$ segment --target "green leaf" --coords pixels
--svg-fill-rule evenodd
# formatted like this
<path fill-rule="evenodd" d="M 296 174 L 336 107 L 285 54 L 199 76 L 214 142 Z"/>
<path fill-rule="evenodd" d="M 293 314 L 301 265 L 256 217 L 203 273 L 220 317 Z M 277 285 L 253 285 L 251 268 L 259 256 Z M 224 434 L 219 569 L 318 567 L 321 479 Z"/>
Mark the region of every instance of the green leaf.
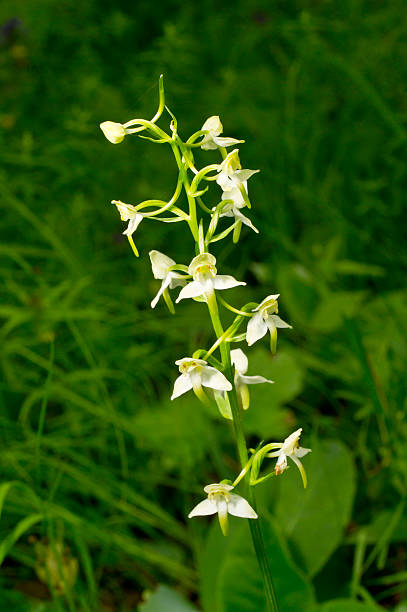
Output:
<path fill-rule="evenodd" d="M 181 595 L 176 591 L 164 585 L 160 585 L 154 593 L 148 596 L 146 602 L 139 607 L 139 612 L 198 612 L 197 608 L 196 608 Z"/>
<path fill-rule="evenodd" d="M 201 598 L 205 612 L 257 612 L 266 610 L 266 605 L 262 579 L 252 544 L 247 521 L 230 517 L 231 529 L 228 537 L 222 537 L 217 522 L 213 523 L 207 544 L 201 560 Z M 289 557 L 285 546 L 270 516 L 262 516 L 262 529 L 281 612 L 290 612 L 297 609 L 306 612 L 314 609 L 314 597 L 312 589 L 305 579 L 297 570 Z"/>
<path fill-rule="evenodd" d="M 262 438 L 279 436 L 284 438 L 292 421 L 291 412 L 283 407 L 287 402 L 292 401 L 301 391 L 303 387 L 303 370 L 296 356 L 295 351 L 284 348 L 278 351 L 274 358 L 267 349 L 260 347 L 248 353 L 249 361 L 249 369 L 248 374 L 262 375 L 269 379 L 275 381 L 273 385 L 267 384 L 254 385 L 250 386 L 250 407 L 243 415 L 246 432 L 256 434 Z"/>
<path fill-rule="evenodd" d="M 318 611 L 320 612 L 376 612 L 382 608 L 363 603 L 350 599 L 337 599 L 329 602 L 325 602 Z"/>
<path fill-rule="evenodd" d="M 160 405 L 151 407 L 138 413 L 134 420 L 138 443 L 142 447 L 162 456 L 165 466 L 170 469 L 177 465 L 192 466 L 199 462 L 204 455 L 207 442 L 207 433 L 210 426 L 208 417 L 193 394 L 173 400 L 163 400 Z M 212 411 L 218 416 L 215 403 Z"/>
<path fill-rule="evenodd" d="M 344 317 L 350 317 L 354 316 L 360 307 L 363 301 L 366 296 L 366 292 L 360 291 L 336 291 L 325 296 L 319 303 L 310 322 L 311 326 L 317 330 L 326 333 L 333 331 L 339 328 L 343 321 Z"/>
<path fill-rule="evenodd" d="M 0 564 L 2 563 L 10 550 L 18 539 L 35 524 L 43 519 L 43 514 L 32 514 L 19 521 L 13 530 L 3 540 L 0 545 Z"/>
<path fill-rule="evenodd" d="M 340 441 L 327 441 L 312 446 L 314 451 L 302 460 L 308 476 L 308 488 L 303 490 L 300 475 L 294 466 L 279 478 L 279 493 L 275 510 L 280 524 L 287 538 L 295 560 L 299 566 L 312 576 L 319 571 L 339 544 L 342 538 L 344 530 L 350 519 L 355 489 L 355 471 L 351 455 L 347 448 Z"/>

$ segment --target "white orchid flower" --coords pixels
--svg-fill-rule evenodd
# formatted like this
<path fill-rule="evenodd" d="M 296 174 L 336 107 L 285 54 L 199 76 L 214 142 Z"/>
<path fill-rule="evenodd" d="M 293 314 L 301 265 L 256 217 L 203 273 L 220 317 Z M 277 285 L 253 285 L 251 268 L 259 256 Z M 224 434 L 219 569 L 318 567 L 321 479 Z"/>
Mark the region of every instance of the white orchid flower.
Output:
<path fill-rule="evenodd" d="M 138 258 L 139 254 L 134 242 L 132 236 L 136 230 L 143 219 L 144 215 L 138 211 L 134 206 L 116 200 L 112 200 L 112 204 L 116 206 L 120 214 L 121 221 L 129 221 L 128 225 L 126 229 L 123 233 L 123 235 L 126 235 L 135 254 Z"/>
<path fill-rule="evenodd" d="M 297 466 L 300 472 L 304 487 L 304 489 L 307 485 L 307 477 L 303 466 L 299 459 L 309 453 L 313 449 L 303 448 L 299 446 L 299 439 L 301 435 L 302 429 L 301 427 L 285 439 L 283 443 L 277 443 L 272 445 L 277 448 L 281 447 L 280 449 L 267 454 L 267 457 L 273 458 L 274 457 L 278 457 L 275 467 L 275 474 L 278 475 L 284 472 L 287 467 L 287 457 L 290 457 Z"/>
<path fill-rule="evenodd" d="M 235 367 L 235 374 L 234 381 L 237 394 L 243 409 L 245 410 L 249 408 L 250 397 L 248 387 L 247 385 L 253 384 L 268 383 L 274 384 L 272 383 L 275 381 L 269 380 L 262 376 L 245 376 L 248 368 L 248 361 L 247 357 L 241 349 L 235 349 L 231 351 L 231 359 L 232 363 Z"/>
<path fill-rule="evenodd" d="M 201 149 L 206 150 L 214 150 L 220 147 L 228 147 L 245 141 L 226 137 L 220 137 L 220 135 L 223 131 L 223 127 L 221 122 L 219 116 L 210 116 L 205 122 L 200 131 L 206 131 L 207 133 L 201 142 Z"/>
<path fill-rule="evenodd" d="M 223 217 L 234 217 L 236 221 L 239 221 L 249 227 L 258 234 L 259 230 L 252 224 L 251 220 L 240 212 L 240 209 L 247 205 L 239 188 L 234 188 L 228 191 L 224 191 L 222 195 L 222 200 L 232 200 L 223 206 L 222 213 L 218 216 Z M 247 195 L 247 181 L 243 181 L 242 185 Z"/>
<path fill-rule="evenodd" d="M 270 342 L 271 352 L 275 353 L 277 341 L 277 328 L 292 328 L 292 326 L 287 323 L 274 313 L 278 313 L 278 303 L 277 301 L 280 294 L 268 295 L 252 312 L 256 312 L 249 321 L 247 328 L 246 339 L 249 346 L 250 346 L 265 335 L 269 329 L 270 333 Z"/>
<path fill-rule="evenodd" d="M 185 298 L 193 298 L 212 293 L 215 290 L 222 290 L 232 288 L 240 285 L 244 285 L 247 283 L 238 281 L 233 276 L 227 275 L 217 275 L 216 263 L 216 259 L 211 253 L 202 253 L 194 258 L 191 262 L 188 269 L 189 273 L 194 280 L 186 285 L 180 292 L 178 297 L 176 303 Z"/>
<path fill-rule="evenodd" d="M 102 123 L 101 122 L 100 127 L 103 132 L 105 136 L 110 142 L 114 144 L 118 144 L 122 142 L 124 138 L 127 133 L 126 128 L 122 124 L 110 121 L 106 121 Z"/>
<path fill-rule="evenodd" d="M 198 398 L 204 403 L 208 403 L 208 399 L 201 386 L 220 391 L 228 391 L 232 390 L 232 385 L 222 373 L 212 366 L 207 365 L 207 361 L 200 359 L 195 359 L 187 357 L 176 361 L 175 364 L 179 366 L 179 370 L 181 374 L 175 381 L 171 400 L 176 398 L 192 389 Z"/>
<path fill-rule="evenodd" d="M 236 494 L 230 493 L 234 487 L 223 483 L 217 483 L 205 486 L 204 491 L 208 494 L 208 498 L 199 503 L 189 514 L 188 518 L 211 515 L 218 513 L 219 522 L 223 533 L 226 537 L 228 533 L 228 513 L 234 516 L 251 519 L 257 519 L 258 515 L 244 498 Z"/>
<path fill-rule="evenodd" d="M 164 254 L 156 250 L 152 250 L 149 254 L 154 278 L 162 281 L 160 289 L 151 303 L 151 307 L 154 309 L 160 298 L 168 289 L 172 289 L 178 286 L 182 286 L 186 284 L 183 276 L 174 271 L 168 269 L 177 263 L 172 259 Z M 167 298 L 169 298 L 168 290 L 167 292 Z"/>
<path fill-rule="evenodd" d="M 253 175 L 260 170 L 256 170 L 242 169 L 238 153 L 238 149 L 236 149 L 230 152 L 219 166 L 219 173 L 216 182 L 219 184 L 223 191 L 230 191 L 233 189 L 239 189 L 241 193 L 244 187 L 244 182 L 248 180 Z"/>

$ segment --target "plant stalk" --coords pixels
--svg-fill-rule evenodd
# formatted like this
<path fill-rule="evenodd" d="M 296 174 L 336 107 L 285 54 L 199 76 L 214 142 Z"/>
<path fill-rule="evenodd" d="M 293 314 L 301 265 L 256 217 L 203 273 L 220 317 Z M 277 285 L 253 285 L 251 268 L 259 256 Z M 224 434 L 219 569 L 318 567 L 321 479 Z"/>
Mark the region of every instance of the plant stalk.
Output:
<path fill-rule="evenodd" d="M 230 347 L 228 343 L 222 342 L 219 348 L 221 353 L 222 362 L 225 368 L 225 375 L 232 384 L 234 389 L 228 393 L 233 417 L 233 423 L 239 458 L 242 469 L 245 467 L 248 461 L 248 453 L 242 425 L 241 413 L 234 384 L 234 372 L 231 362 L 230 351 Z M 271 571 L 265 549 L 264 542 L 261 530 L 260 519 L 256 520 L 249 520 L 249 525 L 253 544 L 259 566 L 261 570 L 265 590 L 267 607 L 268 612 L 279 612 L 279 608 L 273 582 Z M 207 300 L 208 308 L 215 334 L 219 337 L 223 335 L 224 331 L 220 319 L 215 292 L 207 293 Z M 254 491 L 252 487 L 248 487 L 248 493 L 249 501 L 255 511 L 256 509 L 256 503 Z"/>

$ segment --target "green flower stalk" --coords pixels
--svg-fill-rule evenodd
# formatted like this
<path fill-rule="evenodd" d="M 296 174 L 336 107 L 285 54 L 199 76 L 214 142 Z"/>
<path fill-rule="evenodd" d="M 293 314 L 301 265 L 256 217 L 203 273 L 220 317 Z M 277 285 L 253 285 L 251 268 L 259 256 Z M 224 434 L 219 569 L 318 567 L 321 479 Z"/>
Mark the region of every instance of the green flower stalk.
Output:
<path fill-rule="evenodd" d="M 241 414 L 250 404 L 249 385 L 274 382 L 261 376 L 247 376 L 248 359 L 241 348 L 231 350 L 231 343 L 246 343 L 249 347 L 269 333 L 271 353 L 276 353 L 277 329 L 292 328 L 278 316 L 278 294 L 270 294 L 259 303 L 249 303 L 239 307 L 229 304 L 218 292 L 247 284 L 229 275 L 218 274 L 215 257 L 211 251 L 211 244 L 231 237 L 235 244 L 239 241 L 243 226 L 258 232 L 251 219 L 242 213 L 242 209 L 251 207 L 247 183 L 258 170 L 242 169 L 238 148 L 227 153 L 226 148 L 245 141 L 222 136 L 223 126 L 218 116 L 209 117 L 200 129 L 184 141 L 178 134 L 177 120 L 165 104 L 163 80 L 161 75 L 159 83 L 159 103 L 157 111 L 151 120 L 133 119 L 124 124 L 107 121 L 100 126 L 107 139 L 114 144 L 120 144 L 126 136 L 135 134 L 156 144 L 165 144 L 171 147 L 178 170 L 177 185 L 170 201 L 150 199 L 133 206 L 116 199 L 112 202 L 128 225 L 124 232 L 135 255 L 139 254 L 132 237 L 143 220 L 168 223 L 181 222 L 187 224 L 196 248 L 189 264 L 178 264 L 172 257 L 153 249 L 149 252 L 154 277 L 162 283 L 150 306 L 154 309 L 162 296 L 171 313 L 175 314 L 175 308 L 170 292 L 179 289 L 175 305 L 187 298 L 206 303 L 216 339 L 209 349 L 198 348 L 191 357 L 184 357 L 176 361 L 180 374 L 175 381 L 171 399 L 176 400 L 179 396 L 192 390 L 202 404 L 216 404 L 222 417 L 232 421 L 241 469 L 233 484 L 228 481 L 207 485 L 204 489 L 208 496 L 190 512 L 189 517 L 217 514 L 223 534 L 228 534 L 228 514 L 248 519 L 255 551 L 263 578 L 268 611 L 278 612 L 278 605 L 256 508 L 254 487 L 274 476 L 282 474 L 287 466 L 287 457 L 299 468 L 304 487 L 307 483 L 305 471 L 300 459 L 311 450 L 299 447 L 300 428 L 282 442 L 262 443 L 249 454 L 243 429 Z M 193 150 L 198 147 L 204 151 L 219 151 L 221 159 L 200 169 L 196 168 Z M 221 319 L 220 306 L 234 313 L 235 317 L 226 330 Z M 168 133 L 156 125 L 166 108 L 171 118 Z M 277 458 L 274 470 L 265 474 L 261 473 L 263 462 L 269 458 Z M 209 189 L 217 194 L 219 203 L 211 208 L 204 202 Z M 247 499 L 231 491 L 241 483 L 245 482 Z M 177 205 L 181 192 L 185 192 L 188 205 L 187 211 Z M 246 331 L 240 328 L 247 322 Z"/>

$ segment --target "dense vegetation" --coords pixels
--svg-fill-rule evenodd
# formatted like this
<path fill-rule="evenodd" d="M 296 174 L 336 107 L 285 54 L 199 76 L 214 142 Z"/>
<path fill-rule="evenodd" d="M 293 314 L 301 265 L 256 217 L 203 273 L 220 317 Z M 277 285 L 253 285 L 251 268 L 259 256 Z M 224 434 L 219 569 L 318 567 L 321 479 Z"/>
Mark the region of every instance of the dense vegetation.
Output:
<path fill-rule="evenodd" d="M 282 611 L 366 612 L 383 609 L 407 611 L 407 521 L 406 328 L 407 314 L 405 229 L 402 216 L 406 190 L 406 129 L 407 29 L 404 1 L 385 3 L 368 0 L 279 2 L 240 0 L 222 5 L 211 0 L 196 3 L 162 2 L 17 0 L 0 5 L 0 74 L 2 93 L 0 120 L 2 231 L 0 270 L 1 363 L 0 408 L 2 451 L 0 497 L 0 598 L 3 610 L 183 612 L 188 610 L 262 612 L 262 588 L 243 520 L 232 521 L 230 537 L 223 539 L 215 520 L 187 521 L 186 516 L 202 494 L 202 485 L 239 472 L 232 433 L 216 413 L 203 409 L 192 396 L 169 401 L 177 359 L 214 340 L 201 304 L 180 303 L 175 318 L 161 305 L 152 311 L 149 303 L 159 287 L 151 273 L 148 251 L 155 248 L 187 264 L 192 249 L 175 226 L 144 223 L 138 232 L 139 260 L 133 257 L 111 198 L 133 203 L 152 197 L 169 198 L 177 175 L 168 150 L 131 137 L 117 148 L 105 141 L 98 123 L 151 116 L 156 107 L 158 75 L 164 72 L 168 104 L 178 117 L 181 134 L 188 138 L 211 115 L 220 114 L 227 135 L 247 140 L 241 155 L 244 167 L 262 169 L 251 181 L 252 219 L 262 234 L 243 231 L 237 250 L 223 245 L 216 254 L 224 271 L 248 282 L 250 298 L 257 302 L 270 293 L 280 293 L 281 313 L 295 328 L 280 338 L 278 355 L 272 359 L 265 343 L 252 350 L 249 370 L 277 381 L 254 389 L 244 424 L 253 444 L 264 438 L 282 439 L 297 427 L 303 427 L 303 443 L 314 451 L 305 461 L 310 485 L 304 493 L 296 469 L 259 487 L 267 543 Z"/>

